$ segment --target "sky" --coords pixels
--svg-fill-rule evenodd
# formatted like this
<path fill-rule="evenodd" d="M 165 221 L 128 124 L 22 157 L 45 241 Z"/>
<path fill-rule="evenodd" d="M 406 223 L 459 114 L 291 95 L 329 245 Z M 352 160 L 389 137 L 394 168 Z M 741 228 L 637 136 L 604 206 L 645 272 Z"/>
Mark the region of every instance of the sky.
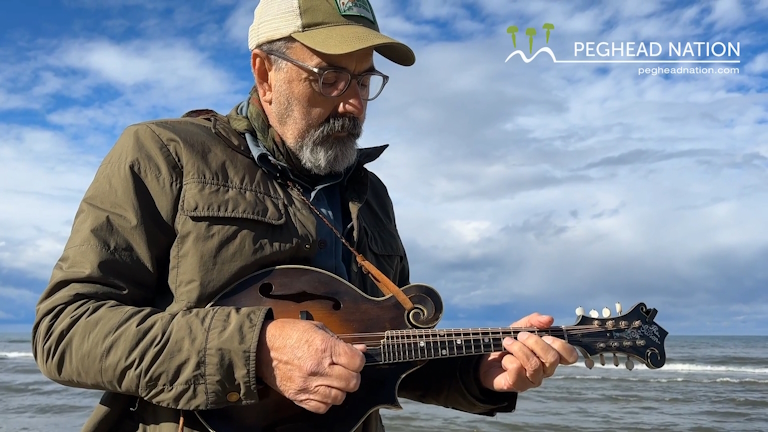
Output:
<path fill-rule="evenodd" d="M 392 77 L 380 97 L 369 104 L 361 147 L 391 144 L 382 157 L 368 167 L 385 181 L 395 206 L 397 223 L 410 260 L 412 280 L 438 288 L 447 309 L 442 326 L 502 326 L 534 311 L 554 316 L 558 325 L 574 324 L 576 307 L 601 309 L 620 301 L 626 310 L 639 301 L 659 310 L 656 321 L 673 335 L 768 335 L 768 73 L 768 1 L 584 1 L 434 0 L 406 1 L 371 0 L 382 31 L 408 44 L 416 52 L 416 64 L 405 69 L 376 56 L 377 68 Z M 209 108 L 225 113 L 246 97 L 252 83 L 246 37 L 257 0 L 66 0 L 59 2 L 31 0 L 5 4 L 0 15 L 0 234 L 0 329 L 30 329 L 35 306 L 68 237 L 75 211 L 100 162 L 126 125 L 148 120 L 178 116 L 192 109 Z M 578 42 L 628 47 L 657 42 L 664 51 L 658 56 L 629 56 L 626 48 L 606 57 L 575 52 Z M 738 55 L 670 55 L 669 44 L 704 42 L 738 45 Z M 727 64 L 675 63 L 558 63 L 544 52 L 531 60 L 532 54 L 546 46 L 559 60 L 735 61 Z M 650 67 L 713 67 L 714 73 L 638 73 Z M 555 24 L 547 43 L 543 23 Z M 517 25 L 514 43 L 506 28 Z M 531 42 L 524 29 L 538 29 Z"/>

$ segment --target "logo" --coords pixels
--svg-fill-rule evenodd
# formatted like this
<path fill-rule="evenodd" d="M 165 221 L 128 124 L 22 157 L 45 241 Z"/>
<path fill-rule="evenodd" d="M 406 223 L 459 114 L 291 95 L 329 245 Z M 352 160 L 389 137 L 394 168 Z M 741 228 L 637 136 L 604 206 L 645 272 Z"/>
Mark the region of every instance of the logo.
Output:
<path fill-rule="evenodd" d="M 526 63 L 530 63 L 541 53 L 547 53 L 555 63 L 642 63 L 646 64 L 673 63 L 740 63 L 740 43 L 728 41 L 697 41 L 691 42 L 671 41 L 666 44 L 654 41 L 630 41 L 610 42 L 574 41 L 573 60 L 558 60 L 553 50 L 546 46 L 533 52 L 534 37 L 538 34 L 536 28 L 530 27 L 525 30 L 524 34 L 528 39 L 529 54 L 534 54 L 529 58 L 523 50 L 517 49 L 506 58 L 505 63 L 517 55 Z M 663 74 L 690 73 L 739 73 L 737 68 L 721 68 L 716 70 L 712 68 L 667 68 L 661 68 Z M 517 48 L 517 39 L 520 29 L 512 24 L 505 30 L 511 37 L 514 48 Z M 549 44 L 550 36 L 555 27 L 553 23 L 544 23 L 541 29 L 545 31 L 545 44 Z M 640 67 L 638 74 L 658 74 L 659 68 Z"/>
<path fill-rule="evenodd" d="M 377 25 L 373 9 L 368 1 L 369 0 L 336 0 L 337 7 L 341 15 L 360 16 L 365 18 Z"/>
<path fill-rule="evenodd" d="M 557 59 L 551 49 L 547 47 L 544 47 L 536 51 L 531 58 L 527 57 L 522 50 L 517 50 L 511 53 L 507 58 L 506 62 L 516 55 L 519 55 L 525 63 L 531 62 L 539 53 L 544 52 L 550 55 L 556 63 Z M 528 37 L 529 53 L 533 54 L 533 42 L 534 38 L 537 34 L 536 28 L 530 27 L 526 29 L 524 34 Z M 544 23 L 541 30 L 545 30 L 545 43 L 548 45 L 551 33 L 555 28 L 554 24 L 550 23 Z M 506 32 L 511 35 L 514 47 L 517 48 L 516 34 L 520 31 L 517 26 L 512 25 L 507 28 Z"/>

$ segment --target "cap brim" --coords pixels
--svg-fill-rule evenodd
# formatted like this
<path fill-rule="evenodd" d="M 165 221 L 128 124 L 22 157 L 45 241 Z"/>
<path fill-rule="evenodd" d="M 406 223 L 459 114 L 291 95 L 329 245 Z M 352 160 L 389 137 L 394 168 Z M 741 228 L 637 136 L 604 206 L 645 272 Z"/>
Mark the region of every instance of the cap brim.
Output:
<path fill-rule="evenodd" d="M 291 36 L 308 47 L 322 53 L 334 55 L 345 54 L 368 48 L 373 48 L 384 57 L 395 63 L 405 66 L 412 66 L 415 62 L 415 54 L 408 46 L 396 40 L 361 25 L 334 25 L 293 33 Z"/>

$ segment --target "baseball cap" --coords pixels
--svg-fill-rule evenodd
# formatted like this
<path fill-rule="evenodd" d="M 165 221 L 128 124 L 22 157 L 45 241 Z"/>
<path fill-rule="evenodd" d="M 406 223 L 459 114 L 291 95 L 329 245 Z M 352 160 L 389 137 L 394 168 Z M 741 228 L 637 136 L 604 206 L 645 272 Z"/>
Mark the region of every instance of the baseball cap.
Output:
<path fill-rule="evenodd" d="M 250 51 L 262 44 L 290 36 L 311 49 L 327 54 L 344 54 L 367 48 L 373 48 L 384 57 L 400 65 L 409 66 L 415 63 L 415 54 L 408 46 L 381 33 L 373 9 L 368 0 L 260 0 L 254 12 L 254 20 L 249 29 L 248 44 Z"/>

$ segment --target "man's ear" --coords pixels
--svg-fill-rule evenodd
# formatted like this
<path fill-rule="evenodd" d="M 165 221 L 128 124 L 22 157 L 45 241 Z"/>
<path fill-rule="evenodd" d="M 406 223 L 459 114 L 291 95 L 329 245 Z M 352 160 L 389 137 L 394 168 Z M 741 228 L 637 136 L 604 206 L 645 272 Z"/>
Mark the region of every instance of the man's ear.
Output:
<path fill-rule="evenodd" d="M 272 63 L 267 54 L 258 50 L 253 50 L 251 57 L 251 66 L 260 101 L 265 104 L 270 104 L 272 99 L 272 87 L 270 81 L 270 74 L 274 68 L 274 63 Z"/>

